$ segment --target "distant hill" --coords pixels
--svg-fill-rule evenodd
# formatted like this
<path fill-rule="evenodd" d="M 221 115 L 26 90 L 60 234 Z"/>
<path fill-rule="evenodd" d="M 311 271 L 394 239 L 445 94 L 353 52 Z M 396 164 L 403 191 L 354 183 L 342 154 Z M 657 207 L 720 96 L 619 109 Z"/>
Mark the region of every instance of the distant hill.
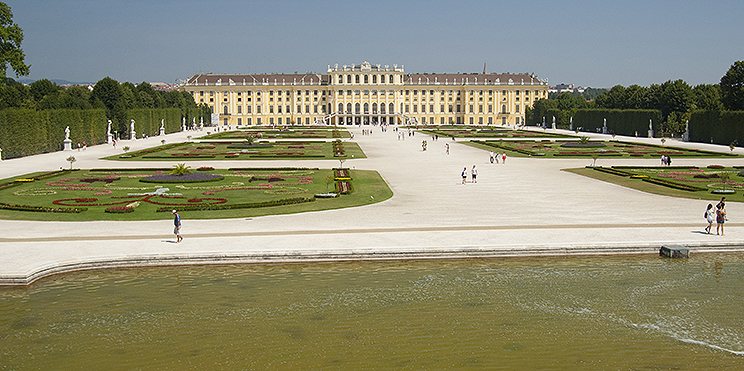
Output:
<path fill-rule="evenodd" d="M 65 80 L 59 79 L 47 79 L 50 81 L 57 84 L 58 85 L 85 85 L 92 84 L 94 83 L 86 82 L 73 82 Z M 27 85 L 32 83 L 37 80 L 25 78 L 23 79 L 19 79 L 15 81 L 17 81 L 24 84 L 28 84 Z"/>

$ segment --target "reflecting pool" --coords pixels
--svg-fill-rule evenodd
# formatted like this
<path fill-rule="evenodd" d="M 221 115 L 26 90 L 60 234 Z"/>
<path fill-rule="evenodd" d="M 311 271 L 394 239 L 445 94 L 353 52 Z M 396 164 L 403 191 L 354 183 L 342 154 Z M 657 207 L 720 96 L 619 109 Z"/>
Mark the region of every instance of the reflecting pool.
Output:
<path fill-rule="evenodd" d="M 688 260 L 674 260 L 648 256 L 629 256 L 429 261 L 361 262 L 144 268 L 82 272 L 48 278 L 25 288 L 0 288 L 0 369 L 257 369 L 495 369 L 744 369 L 744 254 L 695 254 Z"/>

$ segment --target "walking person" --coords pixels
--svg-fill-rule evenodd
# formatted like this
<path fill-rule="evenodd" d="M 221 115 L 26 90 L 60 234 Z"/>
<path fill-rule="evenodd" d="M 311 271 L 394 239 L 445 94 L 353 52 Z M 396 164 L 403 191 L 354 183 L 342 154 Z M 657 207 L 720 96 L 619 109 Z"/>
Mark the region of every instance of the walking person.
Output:
<path fill-rule="evenodd" d="M 489 153 L 490 163 L 493 164 L 494 162 L 494 153 L 493 151 L 489 151 Z"/>
<path fill-rule="evenodd" d="M 467 174 L 467 167 L 464 167 L 462 173 L 462 183 L 463 185 L 466 184 Z"/>
<path fill-rule="evenodd" d="M 180 232 L 181 226 L 181 220 L 180 216 L 175 209 L 171 211 L 174 216 L 174 235 L 175 233 L 177 239 L 176 243 L 180 243 L 183 239 Z"/>
<path fill-rule="evenodd" d="M 472 183 L 477 183 L 477 172 L 476 165 L 473 165 L 472 172 L 471 177 L 472 175 Z"/>
<path fill-rule="evenodd" d="M 507 156 L 507 155 L 505 151 L 502 155 L 502 163 L 505 164 Z"/>
<path fill-rule="evenodd" d="M 724 235 L 724 224 L 727 219 L 726 214 L 725 208 L 725 204 L 723 201 L 717 205 L 716 215 L 717 231 L 717 235 Z"/>
<path fill-rule="evenodd" d="M 709 204 L 706 211 L 704 215 L 708 225 L 705 229 L 705 231 L 709 234 L 711 233 L 712 225 L 716 220 L 716 216 L 715 211 L 712 204 Z"/>
<path fill-rule="evenodd" d="M 445 146 L 446 154 L 449 155 L 449 151 L 450 147 L 448 143 L 446 143 Z"/>

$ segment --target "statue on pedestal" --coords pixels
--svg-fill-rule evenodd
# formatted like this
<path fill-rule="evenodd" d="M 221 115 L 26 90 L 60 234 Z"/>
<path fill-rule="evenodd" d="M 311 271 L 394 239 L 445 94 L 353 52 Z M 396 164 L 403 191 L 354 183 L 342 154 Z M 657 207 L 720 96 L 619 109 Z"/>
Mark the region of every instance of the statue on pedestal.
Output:
<path fill-rule="evenodd" d="M 652 119 L 649 119 L 649 123 L 648 138 L 652 138 L 654 137 L 654 133 L 652 125 Z"/>
<path fill-rule="evenodd" d="M 164 119 L 161 119 L 160 134 L 158 134 L 162 136 L 165 135 L 164 123 Z"/>
<path fill-rule="evenodd" d="M 135 124 L 135 120 L 133 119 L 131 119 L 130 124 L 130 139 L 132 140 L 136 139 Z"/>
<path fill-rule="evenodd" d="M 72 142 L 70 138 L 69 139 L 70 133 L 70 131 L 69 126 L 66 126 L 65 131 L 65 138 L 63 142 L 65 151 L 72 151 Z"/>
<path fill-rule="evenodd" d="M 107 133 L 107 143 L 110 144 L 111 144 L 113 140 L 113 136 L 111 132 L 111 120 L 108 120 Z"/>

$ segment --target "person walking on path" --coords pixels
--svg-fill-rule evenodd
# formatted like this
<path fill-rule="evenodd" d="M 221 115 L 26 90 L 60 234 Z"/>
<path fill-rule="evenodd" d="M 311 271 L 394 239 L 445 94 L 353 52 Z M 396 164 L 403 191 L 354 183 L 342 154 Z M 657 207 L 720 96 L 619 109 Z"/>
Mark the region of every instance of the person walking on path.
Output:
<path fill-rule="evenodd" d="M 449 155 L 449 151 L 450 147 L 448 143 L 446 143 L 445 146 L 446 154 Z"/>
<path fill-rule="evenodd" d="M 467 174 L 467 167 L 464 167 L 462 173 L 462 183 L 463 185 L 466 184 Z"/>
<path fill-rule="evenodd" d="M 476 165 L 473 165 L 472 172 L 472 183 L 477 183 L 477 172 Z"/>
<path fill-rule="evenodd" d="M 711 233 L 712 225 L 716 220 L 715 210 L 713 208 L 713 204 L 708 204 L 707 209 L 704 214 L 705 218 L 708 223 L 708 225 L 705 229 L 705 231 L 709 234 Z"/>
<path fill-rule="evenodd" d="M 717 206 L 716 215 L 717 231 L 717 235 L 724 235 L 724 224 L 727 218 L 726 217 L 725 204 L 722 200 Z"/>
<path fill-rule="evenodd" d="M 502 163 L 505 164 L 507 156 L 507 155 L 505 151 L 502 155 Z"/>
<path fill-rule="evenodd" d="M 494 153 L 493 151 L 489 151 L 489 160 L 492 165 L 494 162 Z"/>
<path fill-rule="evenodd" d="M 176 243 L 182 242 L 183 238 L 180 232 L 181 224 L 181 220 L 180 216 L 175 209 L 171 211 L 174 216 L 174 235 L 175 233 L 177 239 Z"/>

